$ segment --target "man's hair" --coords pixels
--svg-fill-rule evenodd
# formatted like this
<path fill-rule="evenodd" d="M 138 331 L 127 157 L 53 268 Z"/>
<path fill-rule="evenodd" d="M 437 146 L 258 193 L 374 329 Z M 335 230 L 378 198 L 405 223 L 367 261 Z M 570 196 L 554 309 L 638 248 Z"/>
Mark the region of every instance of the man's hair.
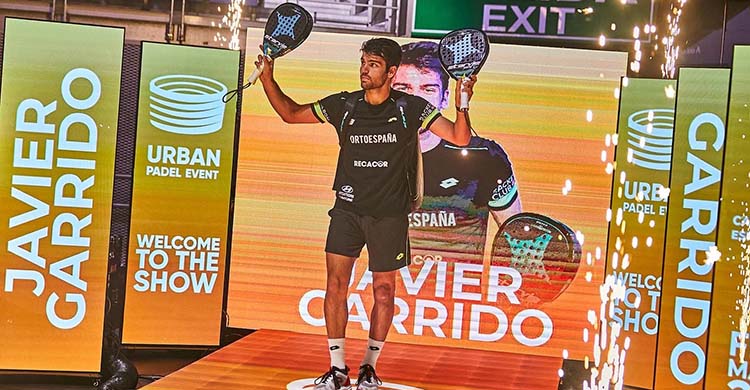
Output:
<path fill-rule="evenodd" d="M 439 59 L 438 44 L 430 41 L 414 42 L 401 46 L 403 53 L 401 63 L 403 65 L 410 65 L 422 69 L 428 69 L 437 73 L 440 77 L 443 92 L 448 88 L 449 77 L 443 68 Z"/>
<path fill-rule="evenodd" d="M 387 69 L 390 69 L 391 66 L 400 66 L 402 54 L 399 44 L 393 40 L 386 38 L 373 38 L 366 41 L 362 44 L 361 51 L 368 54 L 379 56 L 385 60 Z"/>

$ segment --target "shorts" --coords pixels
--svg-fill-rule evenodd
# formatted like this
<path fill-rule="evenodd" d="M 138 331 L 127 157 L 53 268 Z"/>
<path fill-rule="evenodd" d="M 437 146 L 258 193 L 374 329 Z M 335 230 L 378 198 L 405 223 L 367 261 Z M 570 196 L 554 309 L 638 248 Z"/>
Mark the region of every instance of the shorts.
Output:
<path fill-rule="evenodd" d="M 364 245 L 367 245 L 369 257 L 369 269 L 374 272 L 385 272 L 400 269 L 410 264 L 410 252 L 408 234 L 408 220 L 406 215 L 383 217 L 364 216 L 345 210 L 333 208 L 328 213 L 331 218 L 326 243 L 325 251 L 329 253 L 358 258 Z"/>

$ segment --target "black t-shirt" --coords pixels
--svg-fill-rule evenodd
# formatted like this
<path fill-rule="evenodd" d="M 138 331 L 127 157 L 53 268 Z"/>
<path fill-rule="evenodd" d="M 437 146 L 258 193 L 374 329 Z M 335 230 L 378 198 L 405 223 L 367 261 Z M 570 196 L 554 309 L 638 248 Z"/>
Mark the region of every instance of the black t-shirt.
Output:
<path fill-rule="evenodd" d="M 461 148 L 443 140 L 434 149 L 423 153 L 425 187 L 424 200 L 420 209 L 409 215 L 412 256 L 421 256 L 425 259 L 436 259 L 447 261 L 481 264 L 483 255 L 490 210 L 502 210 L 511 206 L 518 196 L 517 187 L 511 163 L 504 149 L 493 140 L 472 136 L 469 145 Z"/>
<path fill-rule="evenodd" d="M 336 193 L 335 207 L 351 211 L 361 215 L 382 216 L 407 215 L 410 209 L 405 163 L 417 141 L 417 133 L 420 128 L 428 128 L 440 114 L 438 110 L 424 99 L 391 89 L 391 96 L 380 105 L 371 105 L 362 98 L 355 104 L 354 112 L 348 114 L 344 120 L 346 98 L 352 94 L 344 92 L 329 96 L 313 104 L 313 111 L 321 122 L 327 121 L 333 125 L 339 135 L 341 147 L 333 189 Z M 402 96 L 405 100 L 403 116 L 396 102 Z M 361 96 L 363 92 L 353 92 Z M 341 135 L 342 120 L 344 129 Z"/>

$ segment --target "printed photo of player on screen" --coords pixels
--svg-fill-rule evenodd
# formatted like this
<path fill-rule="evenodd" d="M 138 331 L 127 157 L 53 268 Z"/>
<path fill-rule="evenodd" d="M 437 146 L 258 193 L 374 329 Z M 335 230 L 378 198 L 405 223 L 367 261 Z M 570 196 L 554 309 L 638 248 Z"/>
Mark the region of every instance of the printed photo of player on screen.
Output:
<path fill-rule="evenodd" d="M 474 135 L 467 146 L 460 147 L 443 140 L 428 130 L 421 128 L 419 137 L 423 160 L 424 182 L 424 198 L 421 208 L 409 215 L 412 260 L 417 264 L 421 261 L 445 261 L 482 264 L 490 213 L 499 226 L 512 215 L 521 212 L 521 200 L 510 160 L 504 149 L 495 141 Z M 447 108 L 450 101 L 449 77 L 440 64 L 437 42 L 420 41 L 402 45 L 402 62 L 394 78 L 393 88 L 423 98 L 442 111 Z"/>

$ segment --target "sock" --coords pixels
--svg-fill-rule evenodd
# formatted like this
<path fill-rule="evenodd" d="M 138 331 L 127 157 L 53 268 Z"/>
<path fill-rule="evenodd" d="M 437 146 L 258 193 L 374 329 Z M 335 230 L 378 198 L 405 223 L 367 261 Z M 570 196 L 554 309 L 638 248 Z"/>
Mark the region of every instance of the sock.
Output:
<path fill-rule="evenodd" d="M 341 338 L 339 339 L 328 339 L 329 350 L 331 365 L 340 369 L 344 370 L 346 366 L 345 361 L 345 351 L 344 353 L 345 338 Z"/>
<path fill-rule="evenodd" d="M 368 346 L 363 360 L 362 365 L 368 364 L 375 368 L 377 360 L 379 356 L 384 345 L 385 341 L 378 341 L 371 338 L 368 341 Z"/>

